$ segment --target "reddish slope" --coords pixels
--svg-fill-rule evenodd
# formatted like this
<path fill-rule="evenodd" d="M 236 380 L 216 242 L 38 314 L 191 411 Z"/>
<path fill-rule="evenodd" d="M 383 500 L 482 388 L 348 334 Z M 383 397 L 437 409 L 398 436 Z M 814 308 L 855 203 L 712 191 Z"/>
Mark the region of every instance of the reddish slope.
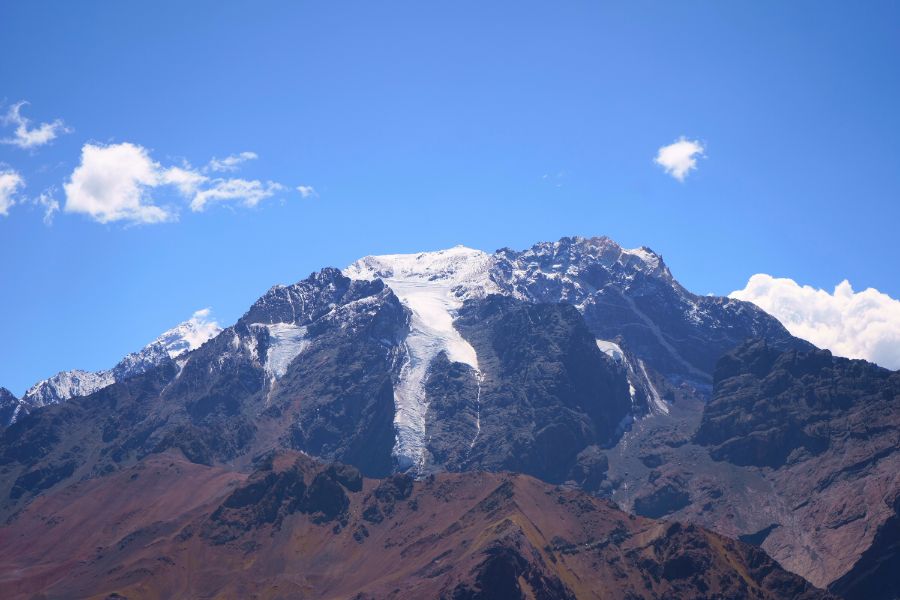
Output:
<path fill-rule="evenodd" d="M 246 475 L 195 464 L 185 460 L 180 454 L 168 453 L 153 456 L 132 468 L 107 477 L 78 483 L 52 494 L 37 498 L 10 526 L 0 528 L 0 585 L 6 597 L 32 590 L 51 588 L 94 559 L 106 549 L 137 531 L 148 528 L 171 531 L 176 525 L 172 518 L 181 520 L 208 513 L 237 485 L 245 479 Z"/>
<path fill-rule="evenodd" d="M 284 455 L 249 478 L 157 455 L 133 468 L 78 485 L 37 500 L 0 532 L 0 578 L 5 598 L 28 598 L 41 592 L 45 598 L 171 598 L 175 597 L 256 598 L 540 598 L 590 598 L 687 597 L 820 598 L 826 595 L 784 571 L 759 550 L 700 529 L 630 516 L 584 493 L 552 487 L 526 476 L 503 474 L 445 474 L 415 483 L 405 476 L 363 481 L 354 468 L 324 467 L 304 458 Z"/>

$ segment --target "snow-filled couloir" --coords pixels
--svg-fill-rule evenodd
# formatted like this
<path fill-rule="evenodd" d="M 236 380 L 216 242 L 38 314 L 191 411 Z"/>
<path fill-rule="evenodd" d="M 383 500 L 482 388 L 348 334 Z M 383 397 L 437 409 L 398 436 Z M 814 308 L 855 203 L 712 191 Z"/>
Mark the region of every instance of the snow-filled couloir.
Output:
<path fill-rule="evenodd" d="M 381 279 L 388 285 L 411 314 L 409 333 L 405 341 L 405 360 L 395 385 L 395 420 L 396 436 L 394 455 L 401 467 L 421 467 L 424 461 L 425 417 L 428 407 L 425 385 L 432 360 L 442 352 L 446 353 L 448 360 L 468 365 L 479 376 L 478 358 L 474 348 L 458 333 L 453 324 L 456 313 L 466 298 L 483 296 L 497 290 L 489 276 L 492 256 L 479 250 L 459 246 L 434 252 L 372 256 L 361 258 L 343 271 L 345 275 L 354 279 Z"/>

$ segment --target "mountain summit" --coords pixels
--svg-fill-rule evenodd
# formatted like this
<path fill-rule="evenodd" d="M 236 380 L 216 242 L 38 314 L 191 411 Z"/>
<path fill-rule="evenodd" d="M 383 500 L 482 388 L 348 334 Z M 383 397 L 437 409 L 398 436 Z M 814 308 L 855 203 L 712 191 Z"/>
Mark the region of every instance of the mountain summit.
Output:
<path fill-rule="evenodd" d="M 48 405 L 63 402 L 77 396 L 85 396 L 119 381 L 135 376 L 195 349 L 222 330 L 217 323 L 209 320 L 210 309 L 203 309 L 195 312 L 191 318 L 166 331 L 140 350 L 127 355 L 111 369 L 99 371 L 86 371 L 78 369 L 60 372 L 53 376 L 38 382 L 28 389 L 21 399 L 17 413 L 12 415 L 3 424 L 14 422 L 22 412 L 27 412 Z"/>

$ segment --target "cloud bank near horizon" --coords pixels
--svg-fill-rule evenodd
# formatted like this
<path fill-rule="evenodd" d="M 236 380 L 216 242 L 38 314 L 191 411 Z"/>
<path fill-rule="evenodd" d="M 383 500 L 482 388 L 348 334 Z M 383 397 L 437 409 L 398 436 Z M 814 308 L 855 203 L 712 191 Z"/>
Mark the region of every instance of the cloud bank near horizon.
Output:
<path fill-rule="evenodd" d="M 743 289 L 732 292 L 729 297 L 752 302 L 780 320 L 790 333 L 841 356 L 865 359 L 892 370 L 900 369 L 900 301 L 873 288 L 855 292 L 847 279 L 839 283 L 832 292 L 807 285 L 801 285 L 789 278 L 776 278 L 766 274 L 755 274 Z"/>

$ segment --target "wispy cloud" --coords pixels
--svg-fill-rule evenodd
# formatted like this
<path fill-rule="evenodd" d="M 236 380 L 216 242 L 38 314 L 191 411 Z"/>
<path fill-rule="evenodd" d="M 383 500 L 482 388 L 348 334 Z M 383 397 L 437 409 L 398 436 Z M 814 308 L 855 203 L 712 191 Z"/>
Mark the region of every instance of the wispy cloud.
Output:
<path fill-rule="evenodd" d="M 20 188 L 24 187 L 25 181 L 17 171 L 0 166 L 0 216 L 7 216 L 10 208 L 16 203 L 16 197 Z"/>
<path fill-rule="evenodd" d="M 237 170 L 241 164 L 248 161 L 257 159 L 258 155 L 254 152 L 246 151 L 238 154 L 234 154 L 222 159 L 212 158 L 207 166 L 208 170 L 215 172 L 233 172 Z"/>
<path fill-rule="evenodd" d="M 0 142 L 17 146 L 24 149 L 35 148 L 49 143 L 61 134 L 72 131 L 59 119 L 49 122 L 41 123 L 32 127 L 30 120 L 21 114 L 21 108 L 29 103 L 25 101 L 21 101 L 12 105 L 4 116 L 0 119 L 5 126 L 14 125 L 15 129 L 12 137 L 2 138 Z"/>
<path fill-rule="evenodd" d="M 183 329 L 181 333 L 192 349 L 197 348 L 221 331 L 221 326 L 212 316 L 212 312 L 211 308 L 207 307 L 194 312 L 191 318 L 188 322 L 191 326 Z"/>
<path fill-rule="evenodd" d="M 194 195 L 190 205 L 192 212 L 202 212 L 210 202 L 222 202 L 235 201 L 247 207 L 253 207 L 257 205 L 263 200 L 272 196 L 276 193 L 285 189 L 283 185 L 270 181 L 265 183 L 258 180 L 248 180 L 234 178 L 213 180 L 211 187 L 200 191 Z"/>
<path fill-rule="evenodd" d="M 829 349 L 838 355 L 854 358 L 863 358 L 891 369 L 900 369 L 900 301 L 873 288 L 855 292 L 847 279 L 836 286 L 833 293 L 806 285 L 802 286 L 790 278 L 775 278 L 766 274 L 758 274 L 751 277 L 744 289 L 732 292 L 731 297 L 752 302 L 779 319 L 792 334 L 807 340 L 820 347 Z"/>
<path fill-rule="evenodd" d="M 566 171 L 559 171 L 555 173 L 546 173 L 542 175 L 541 180 L 546 184 L 552 184 L 554 187 L 559 188 L 563 187 L 565 178 L 569 175 Z"/>
<path fill-rule="evenodd" d="M 82 213 L 101 223 L 118 222 L 149 224 L 177 220 L 179 205 L 161 205 L 150 195 L 160 188 L 167 188 L 178 197 L 189 200 L 191 211 L 202 212 L 210 203 L 233 202 L 252 207 L 286 188 L 277 182 L 232 178 L 212 178 L 187 163 L 177 166 L 164 166 L 152 159 L 148 150 L 140 145 L 125 142 L 111 145 L 87 144 L 82 148 L 81 162 L 64 186 L 66 201 L 64 211 L 71 213 Z M 255 157 L 254 153 L 241 153 Z M 228 164 L 236 165 L 240 160 Z"/>
<path fill-rule="evenodd" d="M 309 185 L 301 185 L 296 188 L 299 192 L 302 198 L 317 198 L 318 194 L 314 187 Z"/>
<path fill-rule="evenodd" d="M 48 226 L 52 225 L 55 215 L 60 209 L 60 204 L 55 198 L 55 189 L 48 189 L 41 193 L 38 197 L 33 199 L 33 204 L 44 209 L 44 213 L 43 220 L 44 224 Z"/>
<path fill-rule="evenodd" d="M 697 140 L 688 140 L 683 136 L 673 143 L 659 148 L 655 160 L 658 165 L 662 166 L 665 172 L 679 181 L 684 181 L 689 172 L 697 168 L 697 157 L 705 156 L 704 146 Z"/>

